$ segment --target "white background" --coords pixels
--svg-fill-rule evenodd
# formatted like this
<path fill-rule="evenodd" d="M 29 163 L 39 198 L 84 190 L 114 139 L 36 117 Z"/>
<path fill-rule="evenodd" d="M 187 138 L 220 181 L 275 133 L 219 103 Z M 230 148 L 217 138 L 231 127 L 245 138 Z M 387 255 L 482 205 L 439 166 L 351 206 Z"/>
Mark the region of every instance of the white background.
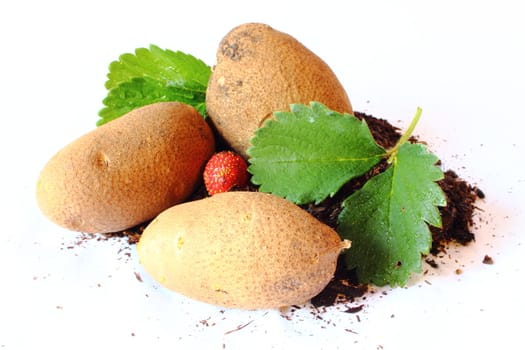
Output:
<path fill-rule="evenodd" d="M 523 246 L 525 181 L 523 127 L 525 92 L 525 28 L 520 1 L 276 1 L 253 2 L 213 1 L 21 1 L 4 1 L 0 6 L 0 150 L 1 154 L 0 301 L 0 349 L 74 348 L 78 349 L 117 348 L 186 349 L 247 349 L 257 344 L 266 349 L 445 349 L 513 349 L 522 347 L 523 288 Z M 347 90 L 355 110 L 370 113 L 404 128 L 419 105 L 424 113 L 415 133 L 443 160 L 444 168 L 456 170 L 461 176 L 487 193 L 475 221 L 476 242 L 466 247 L 452 247 L 447 255 L 438 260 L 438 270 L 425 265 L 426 275 L 416 276 L 407 288 L 379 290 L 350 306 L 365 305 L 359 314 L 350 314 L 334 307 L 316 318 L 308 306 L 286 319 L 277 310 L 249 311 L 225 310 L 186 299 L 157 286 L 139 267 L 133 248 L 121 241 L 82 241 L 79 235 L 57 227 L 41 215 L 33 198 L 37 174 L 51 156 L 71 140 L 94 128 L 103 97 L 108 64 L 121 54 L 150 44 L 190 53 L 213 66 L 218 42 L 233 26 L 252 21 L 263 22 L 292 35 L 324 59 L 331 66 Z M 482 264 L 485 254 L 494 258 L 494 265 Z"/>

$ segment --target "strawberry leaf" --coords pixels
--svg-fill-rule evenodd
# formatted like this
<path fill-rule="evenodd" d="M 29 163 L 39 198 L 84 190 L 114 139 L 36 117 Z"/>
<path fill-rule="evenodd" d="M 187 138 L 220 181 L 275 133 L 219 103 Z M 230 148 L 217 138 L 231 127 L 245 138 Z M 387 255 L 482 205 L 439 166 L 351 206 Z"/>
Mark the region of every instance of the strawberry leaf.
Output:
<path fill-rule="evenodd" d="M 104 85 L 108 90 L 108 95 L 103 102 L 105 106 L 99 113 L 100 118 L 96 125 L 101 125 L 126 113 L 137 107 L 156 102 L 167 101 L 174 101 L 186 103 L 197 108 L 203 117 L 205 116 L 205 94 L 211 70 L 204 62 L 190 55 L 179 51 L 163 50 L 152 44 L 149 49 L 143 48 L 136 49 L 134 54 L 127 53 L 120 56 L 118 61 L 112 62 L 109 67 L 108 79 Z"/>
<path fill-rule="evenodd" d="M 446 206 L 445 195 L 435 181 L 443 179 L 443 173 L 435 164 L 438 159 L 421 144 L 403 143 L 392 157 L 392 164 L 386 171 L 372 178 L 359 190 L 346 199 L 343 204 L 343 210 L 338 219 L 338 232 L 343 238 L 352 240 L 352 248 L 346 252 L 346 261 L 349 268 L 355 268 L 361 283 L 373 283 L 380 286 L 388 284 L 393 286 L 406 284 L 411 274 L 421 270 L 421 254 L 428 254 L 431 244 L 431 235 L 427 223 L 440 228 L 441 218 L 437 206 Z"/>
<path fill-rule="evenodd" d="M 273 193 L 298 204 L 313 202 L 319 203 L 324 199 L 335 194 L 348 180 L 363 174 L 377 163 L 385 154 L 385 150 L 376 144 L 365 122 L 350 115 L 333 112 L 319 102 L 311 102 L 309 106 L 297 104 L 290 105 L 290 112 L 274 112 L 275 119 L 268 121 L 262 128 L 258 129 L 251 141 L 253 146 L 248 150 L 252 183 L 260 185 L 260 191 Z"/>
<path fill-rule="evenodd" d="M 106 107 L 99 112 L 100 119 L 98 125 L 102 124 L 117 118 L 138 107 L 149 104 L 159 102 L 176 101 L 192 105 L 198 110 L 201 115 L 205 115 L 204 93 L 190 91 L 176 86 L 164 86 L 163 83 L 148 77 L 138 77 L 122 83 L 109 91 L 107 97 L 102 101 Z"/>

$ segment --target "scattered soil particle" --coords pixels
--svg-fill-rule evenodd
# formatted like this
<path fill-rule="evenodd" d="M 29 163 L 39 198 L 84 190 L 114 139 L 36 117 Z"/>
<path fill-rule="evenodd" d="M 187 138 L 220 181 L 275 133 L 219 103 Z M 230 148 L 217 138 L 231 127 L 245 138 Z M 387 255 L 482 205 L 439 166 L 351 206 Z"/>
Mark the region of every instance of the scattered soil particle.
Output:
<path fill-rule="evenodd" d="M 346 328 L 345 331 L 348 332 L 356 334 L 358 334 L 358 333 L 350 329 Z"/>
<path fill-rule="evenodd" d="M 427 259 L 426 257 L 425 262 L 433 268 L 437 269 L 439 266 L 434 259 L 428 258 Z"/>
<path fill-rule="evenodd" d="M 138 272 L 134 272 L 134 274 L 136 278 L 139 282 L 143 282 L 143 280 L 141 276 Z"/>
<path fill-rule="evenodd" d="M 485 255 L 482 261 L 483 264 L 487 264 L 490 265 L 494 264 L 493 258 L 487 255 Z"/>
<path fill-rule="evenodd" d="M 248 326 L 256 320 L 252 320 L 244 324 L 240 325 L 239 325 L 234 329 L 228 331 L 223 334 L 226 335 L 239 331 Z"/>
<path fill-rule="evenodd" d="M 362 310 L 364 306 L 364 304 L 361 304 L 361 305 L 354 307 L 349 307 L 343 312 L 350 313 L 356 313 Z"/>

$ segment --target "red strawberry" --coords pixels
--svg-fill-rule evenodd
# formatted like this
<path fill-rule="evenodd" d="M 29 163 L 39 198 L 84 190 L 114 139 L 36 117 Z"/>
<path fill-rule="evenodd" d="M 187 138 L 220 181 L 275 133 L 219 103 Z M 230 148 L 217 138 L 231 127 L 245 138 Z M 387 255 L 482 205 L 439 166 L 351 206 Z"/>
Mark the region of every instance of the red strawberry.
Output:
<path fill-rule="evenodd" d="M 209 195 L 213 195 L 219 193 L 228 191 L 234 187 L 241 187 L 246 186 L 248 181 L 247 164 L 245 160 L 239 155 L 231 151 L 221 151 L 221 152 L 214 154 L 207 163 L 205 167 L 203 176 L 205 185 Z"/>

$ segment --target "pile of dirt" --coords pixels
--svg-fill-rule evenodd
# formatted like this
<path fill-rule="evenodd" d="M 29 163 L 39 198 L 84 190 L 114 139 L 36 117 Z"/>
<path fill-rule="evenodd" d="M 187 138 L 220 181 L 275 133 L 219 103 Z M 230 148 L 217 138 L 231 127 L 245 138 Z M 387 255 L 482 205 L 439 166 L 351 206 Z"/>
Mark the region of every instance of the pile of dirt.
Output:
<path fill-rule="evenodd" d="M 447 197 L 447 206 L 440 208 L 442 220 L 442 228 L 431 227 L 432 243 L 431 254 L 436 255 L 444 251 L 450 242 L 454 242 L 465 245 L 472 241 L 476 238 L 470 229 L 473 223 L 473 216 L 476 210 L 475 201 L 485 196 L 481 190 L 462 179 L 452 170 L 444 170 L 444 179 L 438 182 Z M 364 295 L 369 289 L 367 285 L 358 284 L 355 271 L 346 269 L 343 258 L 339 258 L 334 278 L 321 293 L 312 299 L 312 304 L 317 307 L 330 306 L 340 303 L 346 303 Z M 309 204 L 301 207 L 323 222 L 335 229 L 337 224 L 337 218 L 341 210 L 341 202 L 355 191 L 361 188 L 368 179 L 384 170 L 387 165 L 386 162 L 382 162 L 360 177 L 353 179 L 341 188 L 335 196 L 329 198 L 318 204 Z M 359 112 L 355 112 L 355 116 L 366 121 L 371 132 L 377 143 L 385 148 L 393 147 L 401 135 L 400 130 L 385 120 Z M 127 237 L 130 244 L 135 244 L 138 240 L 147 223 L 121 232 L 105 234 L 109 237 Z M 192 197 L 191 200 L 203 198 L 207 195 L 205 190 L 202 186 Z M 257 187 L 251 185 L 241 190 L 257 191 Z M 412 137 L 411 142 L 424 142 Z"/>

